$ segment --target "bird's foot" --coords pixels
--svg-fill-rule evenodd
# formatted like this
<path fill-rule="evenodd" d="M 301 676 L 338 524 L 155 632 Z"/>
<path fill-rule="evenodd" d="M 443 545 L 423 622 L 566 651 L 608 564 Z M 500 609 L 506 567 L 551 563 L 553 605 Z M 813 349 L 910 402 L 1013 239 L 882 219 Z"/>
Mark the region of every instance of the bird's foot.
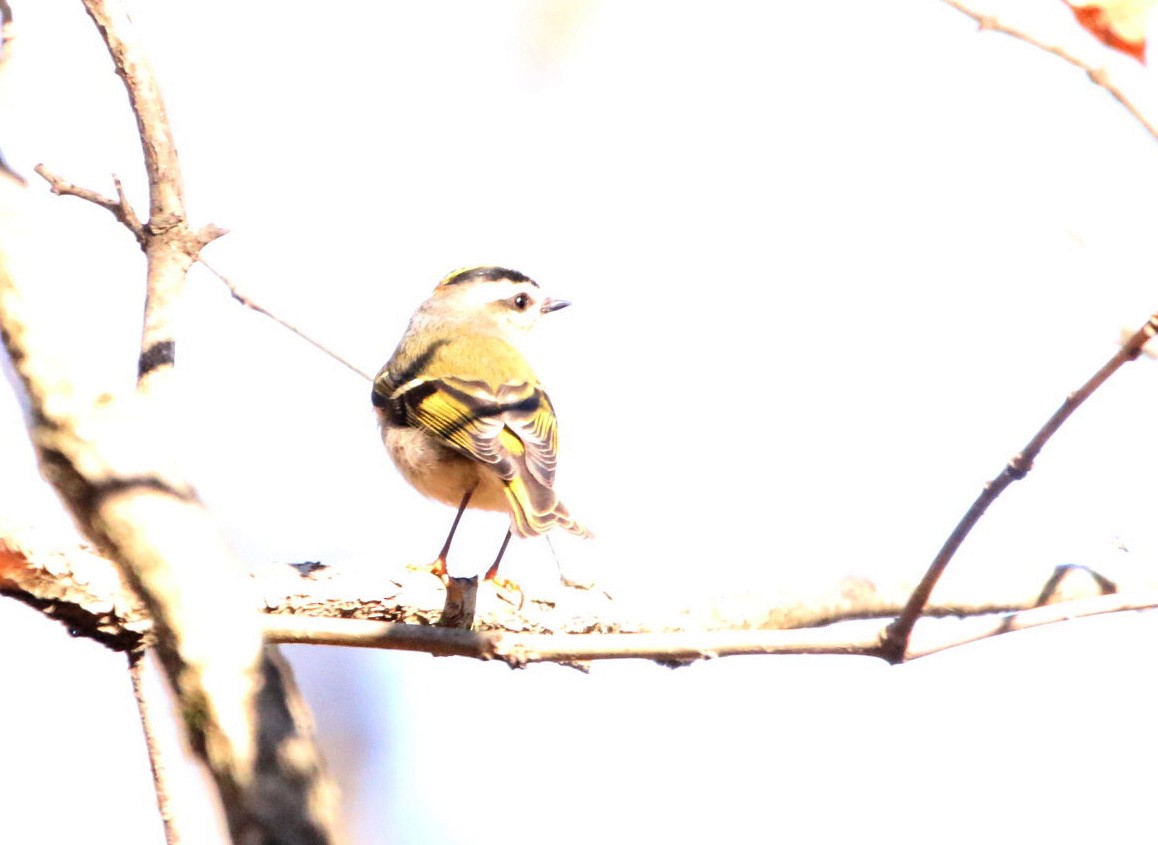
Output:
<path fill-rule="evenodd" d="M 446 587 L 449 583 L 449 576 L 445 558 L 440 556 L 431 563 L 426 565 L 414 564 L 408 564 L 407 569 L 413 571 L 422 572 L 426 572 L 438 578 Z"/>
<path fill-rule="evenodd" d="M 514 605 L 517 610 L 521 610 L 524 602 L 524 591 L 514 580 L 498 577 L 498 561 L 488 569 L 484 577 L 484 581 L 491 583 L 495 588 L 499 597 L 510 604 Z"/>
<path fill-rule="evenodd" d="M 509 579 L 496 577 L 485 579 L 495 587 L 498 597 L 504 601 L 514 606 L 517 610 L 521 610 L 524 603 L 524 593 L 521 587 L 515 582 Z"/>

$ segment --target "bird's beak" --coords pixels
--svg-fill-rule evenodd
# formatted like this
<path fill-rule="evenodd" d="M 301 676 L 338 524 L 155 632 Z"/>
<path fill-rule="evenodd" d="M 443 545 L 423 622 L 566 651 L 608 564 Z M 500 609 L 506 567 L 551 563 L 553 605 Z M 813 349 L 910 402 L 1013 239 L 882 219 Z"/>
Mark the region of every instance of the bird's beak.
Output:
<path fill-rule="evenodd" d="M 548 298 L 542 302 L 541 308 L 541 312 L 545 314 L 565 308 L 571 304 L 570 301 Z"/>

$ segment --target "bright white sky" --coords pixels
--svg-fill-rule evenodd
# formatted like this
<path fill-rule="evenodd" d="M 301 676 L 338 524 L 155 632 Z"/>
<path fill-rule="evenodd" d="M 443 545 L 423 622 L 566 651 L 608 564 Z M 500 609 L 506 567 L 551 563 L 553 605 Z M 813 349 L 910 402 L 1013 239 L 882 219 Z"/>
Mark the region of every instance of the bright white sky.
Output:
<path fill-rule="evenodd" d="M 536 364 L 562 420 L 561 493 L 599 540 L 559 544 L 567 560 L 613 591 L 696 595 L 806 591 L 853 573 L 885 584 L 916 579 L 979 488 L 1066 395 L 1111 355 L 1120 332 L 1158 308 L 1154 246 L 1158 148 L 1107 95 L 1057 59 L 976 27 L 936 0 L 799 4 L 594 2 L 312 4 L 134 4 L 170 106 L 194 217 L 232 230 L 205 255 L 260 301 L 371 371 L 388 356 L 414 307 L 448 269 L 487 262 L 517 267 L 575 305 L 545 323 Z M 355 651 L 291 650 L 348 797 L 354 842 L 437 843 L 759 840 L 858 841 L 977 840 L 1116 841 L 1153 826 L 1153 619 L 1098 620 L 1001 639 L 900 668 L 839 658 L 733 659 L 674 672 L 637 664 L 596 667 L 590 676 L 546 666 L 515 674 L 497 666 Z M 443 538 L 451 513 L 408 489 L 379 447 L 365 384 L 230 299 L 206 272 L 193 274 L 179 355 L 188 393 L 190 470 L 247 559 L 379 568 L 430 559 Z M 0 603 L 1 673 L 0 724 L 28 726 L 0 738 L 0 841 L 25 841 L 51 817 L 54 842 L 160 842 L 120 662 L 11 603 Z M 1001 500 L 955 561 L 952 578 L 1043 579 L 1057 563 L 1089 563 L 1119 578 L 1155 565 L 1156 368 L 1145 362 L 1120 375 L 1049 447 L 1034 475 Z M 41 160 L 67 179 L 108 191 L 115 171 L 145 208 L 133 124 L 102 47 L 78 2 L 19 2 L 19 51 L 3 90 L 3 153 L 46 195 L 30 167 Z M 46 248 L 61 288 L 41 292 L 92 372 L 132 373 L 142 265 L 128 236 L 94 207 L 44 196 Z M 502 534 L 502 518 L 471 515 L 451 562 L 465 573 L 484 570 Z M 514 544 L 506 571 L 530 589 L 555 572 L 545 543 Z M 12 401 L 0 398 L 4 464 L 27 468 Z M 30 512 L 25 482 L 0 487 L 6 513 Z M 1070 24 L 1061 3 L 1042 2 L 1055 26 Z"/>

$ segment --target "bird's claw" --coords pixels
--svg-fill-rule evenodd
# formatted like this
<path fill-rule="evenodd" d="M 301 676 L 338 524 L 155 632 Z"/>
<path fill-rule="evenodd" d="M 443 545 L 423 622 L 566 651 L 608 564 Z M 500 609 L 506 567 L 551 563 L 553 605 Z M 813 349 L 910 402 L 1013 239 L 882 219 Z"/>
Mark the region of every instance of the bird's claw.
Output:
<path fill-rule="evenodd" d="M 509 579 L 496 577 L 491 577 L 486 579 L 494 586 L 499 598 L 514 606 L 517 610 L 521 610 L 523 606 L 525 597 L 523 590 L 517 583 Z"/>

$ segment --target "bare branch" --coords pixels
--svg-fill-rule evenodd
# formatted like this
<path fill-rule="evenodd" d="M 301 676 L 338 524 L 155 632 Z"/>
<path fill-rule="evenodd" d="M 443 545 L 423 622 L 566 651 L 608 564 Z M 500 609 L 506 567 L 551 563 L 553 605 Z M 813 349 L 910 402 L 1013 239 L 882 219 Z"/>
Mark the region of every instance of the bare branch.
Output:
<path fill-rule="evenodd" d="M 87 11 L 101 33 L 118 74 L 123 80 L 138 127 L 148 179 L 150 199 L 149 219 L 143 230 L 142 245 L 148 259 L 145 311 L 138 370 L 140 390 L 150 390 L 161 381 L 168 381 L 175 361 L 175 346 L 173 312 L 188 270 L 204 246 L 224 234 L 224 230 L 211 225 L 194 230 L 189 227 L 184 206 L 183 186 L 176 148 L 157 81 L 127 13 L 117 0 L 83 0 Z"/>
<path fill-rule="evenodd" d="M 1084 71 L 1092 82 L 1109 93 L 1126 109 L 1152 138 L 1158 141 L 1158 117 L 1151 116 L 1141 104 L 1143 98 L 1127 91 L 1123 83 L 1106 67 L 1096 65 L 1082 58 L 1077 50 L 1066 46 L 1050 43 L 1025 29 L 1013 25 L 993 15 L 976 10 L 972 4 L 956 0 L 941 0 L 946 4 L 975 21 L 981 30 L 1001 33 L 1022 41 L 1055 56 Z M 1075 27 L 1075 34 L 1085 37 L 1084 32 Z"/>
<path fill-rule="evenodd" d="M 85 9 L 99 30 L 112 58 L 117 73 L 124 83 L 137 124 L 149 183 L 150 201 L 149 227 L 154 234 L 184 223 L 185 216 L 182 180 L 176 148 L 157 80 L 145 53 L 135 36 L 135 29 L 126 11 L 117 0 L 84 0 Z"/>
<path fill-rule="evenodd" d="M 168 768 L 161 751 L 157 728 L 162 703 L 155 701 L 152 692 L 146 687 L 143 676 L 149 658 L 143 653 L 139 652 L 129 655 L 129 669 L 135 701 L 137 705 L 150 763 L 158 809 L 166 836 L 166 845 L 180 845 L 181 841 L 192 842 L 195 837 L 182 837 L 179 814 L 174 812 Z M 205 830 L 205 819 L 198 819 L 197 830 Z"/>
<path fill-rule="evenodd" d="M 0 522 L 0 593 L 17 599 L 68 626 L 69 630 L 95 640 L 116 651 L 134 651 L 142 647 L 152 628 L 152 622 L 141 603 L 125 586 L 115 565 L 106 558 L 85 547 L 76 547 L 62 550 L 54 542 L 40 536 L 31 528 Z"/>
<path fill-rule="evenodd" d="M 893 663 L 905 660 L 909 637 L 916 621 L 927 604 L 934 587 L 957 550 L 990 505 L 1012 483 L 1023 478 L 1032 470 L 1035 459 L 1047 442 L 1081 404 L 1124 364 L 1139 357 L 1145 344 L 1158 333 L 1158 313 L 1154 313 L 1121 347 L 1081 388 L 1069 396 L 1021 451 L 1012 457 L 996 478 L 988 483 L 945 542 L 896 621 L 887 629 L 881 652 Z"/>
<path fill-rule="evenodd" d="M 935 627 L 929 627 L 929 633 L 924 633 L 931 620 L 922 620 L 908 652 L 907 660 L 914 659 L 995 636 L 1087 617 L 1132 611 L 1142 611 L 1158 608 L 1158 590 L 1144 590 L 1113 594 L 1037 607 L 999 618 L 961 620 L 954 630 L 948 628 L 939 632 Z M 890 655 L 882 653 L 882 657 L 890 660 Z"/>
<path fill-rule="evenodd" d="M 438 579 L 405 569 L 391 573 L 342 572 L 334 568 L 316 565 L 266 565 L 250 574 L 270 616 L 261 623 L 266 635 L 285 642 L 309 642 L 422 651 L 442 655 L 464 655 L 478 658 L 517 657 L 531 648 L 524 643 L 514 650 L 510 637 L 541 636 L 533 645 L 537 659 L 567 661 L 632 657 L 678 662 L 708 655 L 782 653 L 821 653 L 884 655 L 877 641 L 881 620 L 897 616 L 911 590 L 898 587 L 883 591 L 864 578 L 847 578 L 815 596 L 793 599 L 708 597 L 696 608 L 642 607 L 627 600 L 613 601 L 601 592 L 565 589 L 557 601 L 531 595 L 520 612 L 497 600 L 478 619 L 476 631 L 436 628 L 444 601 Z M 1070 607 L 1118 588 L 1104 576 L 1079 565 L 1058 566 L 1045 581 L 976 585 L 969 593 L 959 586 L 951 599 L 927 608 L 924 618 L 948 618 L 955 624 L 941 629 L 925 626 L 922 631 L 948 630 L 959 643 L 998 633 L 1010 615 L 1047 603 Z M 76 580 L 67 564 L 78 550 L 38 550 L 32 557 L 52 559 L 55 572 L 66 581 Z M 1124 585 L 1126 599 L 1158 593 L 1158 579 Z M 767 637 L 767 632 L 790 629 L 807 632 L 789 640 Z M 115 595 L 88 595 L 84 601 L 120 606 Z M 953 639 L 922 639 L 926 650 L 949 647 Z M 960 618 L 983 617 L 972 629 L 961 629 Z M 609 639 L 582 642 L 573 637 L 595 633 Z M 91 565 L 99 556 L 80 554 L 80 562 Z M 846 638 L 842 639 L 831 634 L 835 624 Z M 84 626 L 73 629 L 79 635 L 91 635 Z M 18 589 L 9 583 L 8 592 L 20 598 Z M 509 644 L 496 651 L 496 637 Z M 0 567 L 0 589 L 5 588 L 4 571 Z M 551 635 L 566 642 L 549 645 Z M 850 622 L 865 622 L 864 628 L 853 628 Z M 639 634 L 654 635 L 660 639 L 640 639 Z M 359 627 L 347 622 L 373 623 Z M 589 650 L 576 658 L 577 649 Z"/>
<path fill-rule="evenodd" d="M 516 668 L 535 662 L 583 663 L 594 660 L 634 658 L 677 664 L 725 656 L 766 654 L 859 655 L 888 659 L 878 624 L 868 621 L 845 622 L 823 627 L 783 630 L 703 631 L 692 632 L 544 635 L 426 627 L 353 619 L 323 619 L 301 616 L 271 616 L 266 619 L 265 634 L 273 642 L 386 648 L 503 661 Z M 1137 594 L 1111 595 L 1031 609 L 997 619 L 978 617 L 962 620 L 923 620 L 907 659 L 914 659 L 992 636 L 1088 616 L 1158 607 L 1158 590 Z"/>
<path fill-rule="evenodd" d="M 286 668 L 264 647 L 253 597 L 219 530 L 180 475 L 173 471 L 174 457 L 163 447 L 166 431 L 152 403 L 139 394 L 117 401 L 104 394 L 85 393 L 59 364 L 15 284 L 12 255 L 23 245 L 20 188 L 0 183 L 0 335 L 29 401 L 31 434 L 45 476 L 54 485 L 84 532 L 113 560 L 152 621 L 159 656 L 180 699 L 190 743 L 212 773 L 236 841 L 260 841 L 271 835 L 281 841 L 323 843 L 335 840 L 332 795 L 298 706 Z"/>
<path fill-rule="evenodd" d="M 488 660 L 502 660 L 517 668 L 533 662 L 579 663 L 598 659 L 633 658 L 680 664 L 714 657 L 747 654 L 873 654 L 880 649 L 875 626 L 870 633 L 854 639 L 841 627 L 776 631 L 707 631 L 672 633 L 558 634 L 508 634 L 499 632 L 413 626 L 367 620 L 323 619 L 300 616 L 271 616 L 266 618 L 265 633 L 270 642 L 362 646 L 426 652 L 440 656 L 462 656 Z"/>

